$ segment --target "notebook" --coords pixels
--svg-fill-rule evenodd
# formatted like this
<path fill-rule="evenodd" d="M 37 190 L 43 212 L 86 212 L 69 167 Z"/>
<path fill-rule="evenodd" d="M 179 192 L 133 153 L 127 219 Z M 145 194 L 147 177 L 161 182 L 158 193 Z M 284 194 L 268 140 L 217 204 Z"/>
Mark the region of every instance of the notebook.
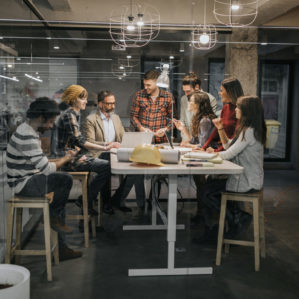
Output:
<path fill-rule="evenodd" d="M 125 132 L 122 138 L 121 146 L 119 147 L 124 148 L 133 148 L 141 144 L 150 144 L 152 143 L 153 133 L 149 132 Z"/>

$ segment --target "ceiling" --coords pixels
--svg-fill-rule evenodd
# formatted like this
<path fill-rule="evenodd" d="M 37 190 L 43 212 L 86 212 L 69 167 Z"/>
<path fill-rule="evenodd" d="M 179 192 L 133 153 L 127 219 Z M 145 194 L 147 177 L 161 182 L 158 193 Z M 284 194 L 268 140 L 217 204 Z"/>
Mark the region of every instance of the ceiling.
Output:
<path fill-rule="evenodd" d="M 124 5 L 130 5 L 130 0 L 115 0 L 111 1 L 101 0 L 1 0 L 0 23 L 2 19 L 27 20 L 41 20 L 48 22 L 48 26 L 83 26 L 91 27 L 108 26 L 110 16 L 112 11 Z M 160 21 L 163 28 L 179 28 L 192 25 L 192 20 L 196 23 L 202 24 L 204 16 L 204 0 L 151 0 L 150 5 L 156 8 L 160 15 Z M 277 26 L 292 26 L 299 27 L 299 5 L 298 0 L 258 0 L 258 15 L 256 20 L 253 25 L 258 26 L 268 25 Z M 206 24 L 216 24 L 218 23 L 213 14 L 214 4 L 214 0 L 206 0 Z M 238 0 L 241 2 L 250 0 Z"/>

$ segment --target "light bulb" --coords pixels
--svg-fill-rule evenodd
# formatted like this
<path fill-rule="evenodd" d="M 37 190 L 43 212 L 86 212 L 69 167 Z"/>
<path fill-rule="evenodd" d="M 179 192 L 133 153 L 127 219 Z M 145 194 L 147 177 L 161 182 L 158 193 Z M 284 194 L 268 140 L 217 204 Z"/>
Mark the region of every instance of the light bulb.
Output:
<path fill-rule="evenodd" d="M 239 10 L 240 7 L 239 4 L 234 4 L 231 6 L 232 10 L 236 10 L 234 11 Z"/>
<path fill-rule="evenodd" d="M 169 56 L 169 59 L 172 59 L 170 60 L 174 59 L 174 56 Z"/>
<path fill-rule="evenodd" d="M 124 68 L 124 66 L 119 66 L 119 69 L 123 70 Z"/>
<path fill-rule="evenodd" d="M 128 54 L 127 59 L 131 59 L 132 57 L 133 56 L 129 55 Z"/>
<path fill-rule="evenodd" d="M 138 14 L 138 21 L 136 22 L 137 26 L 141 27 L 142 26 L 144 25 L 143 16 L 143 14 L 139 13 Z"/>
<path fill-rule="evenodd" d="M 200 39 L 199 37 L 200 43 L 205 44 L 209 43 L 210 39 L 209 35 L 205 33 L 204 32 L 201 36 L 200 34 Z"/>
<path fill-rule="evenodd" d="M 135 26 L 133 24 L 129 24 L 127 27 L 127 30 L 130 31 L 134 31 L 135 30 Z"/>

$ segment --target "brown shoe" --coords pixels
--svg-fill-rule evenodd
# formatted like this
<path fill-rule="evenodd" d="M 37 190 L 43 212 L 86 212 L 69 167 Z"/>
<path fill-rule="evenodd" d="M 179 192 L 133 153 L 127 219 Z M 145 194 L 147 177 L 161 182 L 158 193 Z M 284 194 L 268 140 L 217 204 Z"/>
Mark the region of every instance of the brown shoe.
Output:
<path fill-rule="evenodd" d="M 65 225 L 61 219 L 62 218 L 51 216 L 50 219 L 50 224 L 52 229 L 58 232 L 63 232 L 67 234 L 71 234 L 72 233 L 72 229 L 66 225 Z"/>
<path fill-rule="evenodd" d="M 82 252 L 81 251 L 77 251 L 67 247 L 61 247 L 63 248 L 59 248 L 59 261 L 64 261 L 66 260 L 78 258 L 82 256 Z"/>

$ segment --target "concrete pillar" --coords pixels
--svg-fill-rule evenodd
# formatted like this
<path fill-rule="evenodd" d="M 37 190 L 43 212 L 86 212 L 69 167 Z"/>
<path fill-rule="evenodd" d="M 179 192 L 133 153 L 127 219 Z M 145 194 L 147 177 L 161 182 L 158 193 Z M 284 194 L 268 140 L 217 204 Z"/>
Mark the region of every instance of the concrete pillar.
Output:
<path fill-rule="evenodd" d="M 230 40 L 233 43 L 226 44 L 226 73 L 239 79 L 241 83 L 244 90 L 245 95 L 257 95 L 258 75 L 258 52 L 256 43 L 258 39 L 258 33 L 257 29 L 253 28 L 233 28 Z"/>

